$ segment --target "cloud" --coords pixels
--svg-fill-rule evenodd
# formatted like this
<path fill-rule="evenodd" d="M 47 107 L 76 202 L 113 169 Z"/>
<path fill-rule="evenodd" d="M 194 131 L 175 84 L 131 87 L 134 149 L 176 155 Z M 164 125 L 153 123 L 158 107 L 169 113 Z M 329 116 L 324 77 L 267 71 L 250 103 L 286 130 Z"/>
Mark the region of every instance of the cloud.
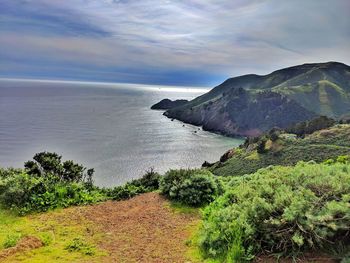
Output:
<path fill-rule="evenodd" d="M 205 1 L 197 0 L 160 1 L 150 0 L 137 1 L 133 0 L 25 0 L 2 0 L 0 6 L 0 76 L 5 64 L 21 64 L 21 75 L 26 75 L 24 64 L 28 70 L 27 75 L 37 75 L 43 67 L 50 77 L 74 75 L 84 79 L 109 80 L 133 82 L 136 80 L 151 83 L 189 84 L 198 85 L 217 83 L 227 77 L 247 73 L 267 73 L 271 70 L 299 63 L 338 60 L 349 64 L 350 57 L 348 45 L 350 38 L 350 6 L 347 0 L 277 1 L 209 0 Z M 16 67 L 12 66 L 13 74 L 16 74 Z"/>

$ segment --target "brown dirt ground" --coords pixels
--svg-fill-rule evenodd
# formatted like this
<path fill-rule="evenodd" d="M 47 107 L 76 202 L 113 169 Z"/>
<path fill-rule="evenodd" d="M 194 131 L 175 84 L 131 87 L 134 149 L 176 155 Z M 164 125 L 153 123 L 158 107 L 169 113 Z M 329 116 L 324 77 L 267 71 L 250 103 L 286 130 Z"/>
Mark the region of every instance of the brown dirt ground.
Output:
<path fill-rule="evenodd" d="M 88 207 L 85 212 L 85 217 L 95 223 L 98 227 L 99 231 L 104 233 L 107 238 L 103 239 L 99 245 L 100 247 L 108 252 L 108 256 L 103 258 L 103 262 L 126 262 L 130 263 L 137 262 L 152 263 L 175 262 L 188 262 L 185 255 L 188 248 L 185 243 L 192 233 L 188 227 L 198 222 L 198 216 L 193 214 L 175 213 L 168 207 L 168 202 L 157 193 L 148 193 L 136 197 L 126 201 L 114 202 L 108 202 Z"/>
<path fill-rule="evenodd" d="M 8 257 L 17 253 L 23 252 L 34 249 L 39 248 L 43 245 L 40 239 L 36 237 L 32 236 L 28 236 L 23 238 L 22 238 L 15 247 L 13 247 L 0 251 L 0 261 Z"/>

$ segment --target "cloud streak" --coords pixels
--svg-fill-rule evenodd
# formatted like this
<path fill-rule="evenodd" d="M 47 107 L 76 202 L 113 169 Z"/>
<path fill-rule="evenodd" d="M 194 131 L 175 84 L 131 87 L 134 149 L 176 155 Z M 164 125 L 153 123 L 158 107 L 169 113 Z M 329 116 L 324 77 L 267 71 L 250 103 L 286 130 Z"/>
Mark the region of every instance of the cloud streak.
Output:
<path fill-rule="evenodd" d="M 231 76 L 247 73 L 266 73 L 274 69 L 299 63 L 337 60 L 349 64 L 350 58 L 348 43 L 350 42 L 350 6 L 347 0 L 277 1 L 209 0 L 205 1 L 195 0 L 165 1 L 145 0 L 141 1 L 111 0 L 2 0 L 0 4 L 0 76 L 13 77 L 36 77 L 80 79 L 183 85 L 212 85 Z"/>

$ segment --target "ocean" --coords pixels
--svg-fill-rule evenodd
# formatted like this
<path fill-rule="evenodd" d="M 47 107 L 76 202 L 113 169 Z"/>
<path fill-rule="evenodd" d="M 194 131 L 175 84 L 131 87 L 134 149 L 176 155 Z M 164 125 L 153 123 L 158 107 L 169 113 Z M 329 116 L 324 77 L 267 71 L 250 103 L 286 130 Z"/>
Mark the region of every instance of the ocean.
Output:
<path fill-rule="evenodd" d="M 115 84 L 53 81 L 7 80 L 0 80 L 0 167 L 22 167 L 25 161 L 31 159 L 34 154 L 41 151 L 54 151 L 62 155 L 63 160 L 72 159 L 89 168 L 95 168 L 95 184 L 101 186 L 114 186 L 122 184 L 129 180 L 141 177 L 147 169 L 153 167 L 156 171 L 163 173 L 169 169 L 200 167 L 204 161 L 215 162 L 225 151 L 242 143 L 242 139 L 230 138 L 204 131 L 200 128 L 174 120 L 174 122 L 162 115 L 162 111 L 150 110 L 150 106 L 164 98 L 177 99 L 192 99 L 207 91 L 202 89 L 169 87 L 131 84 Z"/>

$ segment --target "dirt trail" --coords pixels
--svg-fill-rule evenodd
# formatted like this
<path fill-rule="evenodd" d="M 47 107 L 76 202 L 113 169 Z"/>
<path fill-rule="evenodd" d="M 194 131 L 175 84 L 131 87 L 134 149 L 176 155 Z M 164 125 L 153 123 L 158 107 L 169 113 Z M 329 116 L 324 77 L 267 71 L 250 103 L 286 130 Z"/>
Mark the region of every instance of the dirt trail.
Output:
<path fill-rule="evenodd" d="M 168 207 L 168 202 L 158 194 L 154 193 L 147 193 L 126 201 L 114 202 L 108 202 L 88 207 L 84 211 L 85 217 L 89 220 L 95 223 L 99 231 L 105 236 L 99 246 L 108 252 L 108 256 L 103 258 L 103 262 L 126 262 L 130 263 L 137 262 L 153 263 L 169 262 L 173 263 L 178 262 L 188 262 L 185 255 L 188 248 L 185 243 L 190 236 L 189 226 L 193 225 L 198 221 L 198 217 L 194 215 L 180 213 L 176 213 Z"/>

